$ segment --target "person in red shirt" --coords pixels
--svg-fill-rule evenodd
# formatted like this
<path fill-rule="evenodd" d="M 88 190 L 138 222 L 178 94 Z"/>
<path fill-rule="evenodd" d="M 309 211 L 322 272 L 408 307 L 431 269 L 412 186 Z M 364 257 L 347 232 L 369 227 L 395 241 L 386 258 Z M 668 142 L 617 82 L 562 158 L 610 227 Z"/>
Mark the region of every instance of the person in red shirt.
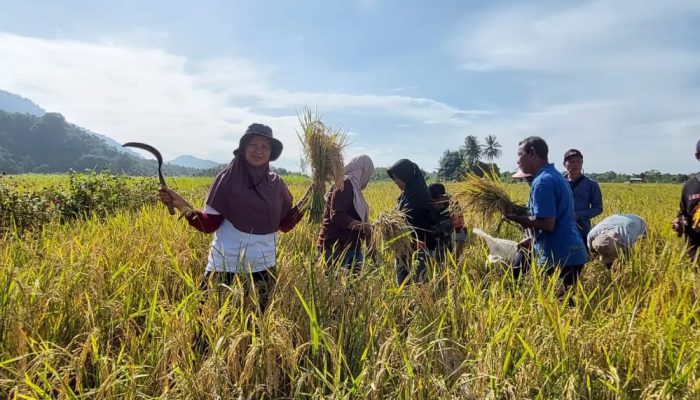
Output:
<path fill-rule="evenodd" d="M 277 159 L 282 151 L 282 143 L 273 137 L 272 129 L 266 125 L 255 123 L 250 125 L 239 141 L 239 146 L 234 152 L 234 157 L 229 166 L 219 173 L 209 191 L 204 209 L 196 211 L 188 202 L 172 189 L 161 187 L 159 195 L 162 202 L 178 209 L 192 227 L 202 232 L 214 234 L 208 258 L 202 289 L 207 289 L 211 281 L 228 285 L 238 278 L 245 280 L 250 277 L 253 285 L 257 290 L 257 303 L 261 313 L 265 310 L 275 284 L 276 247 L 278 242 L 278 231 L 289 232 L 302 218 L 305 211 L 303 206 L 308 198 L 311 187 L 296 205 L 292 205 L 292 195 L 283 180 L 270 169 L 269 162 Z M 256 291 L 248 291 L 251 295 Z"/>

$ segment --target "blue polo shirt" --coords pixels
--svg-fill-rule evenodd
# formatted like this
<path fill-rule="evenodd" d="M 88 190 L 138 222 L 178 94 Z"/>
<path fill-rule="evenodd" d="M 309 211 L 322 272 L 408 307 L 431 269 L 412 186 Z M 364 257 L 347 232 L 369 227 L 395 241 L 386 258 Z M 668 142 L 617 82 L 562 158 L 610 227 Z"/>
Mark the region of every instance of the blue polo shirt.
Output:
<path fill-rule="evenodd" d="M 553 233 L 537 230 L 534 236 L 534 249 L 538 264 L 552 266 L 557 265 L 563 267 L 581 265 L 588 261 L 588 255 L 582 238 L 576 226 L 572 191 L 568 182 L 552 163 L 542 167 L 536 174 L 531 186 L 529 205 L 531 214 L 538 218 L 555 218 L 555 225 Z"/>

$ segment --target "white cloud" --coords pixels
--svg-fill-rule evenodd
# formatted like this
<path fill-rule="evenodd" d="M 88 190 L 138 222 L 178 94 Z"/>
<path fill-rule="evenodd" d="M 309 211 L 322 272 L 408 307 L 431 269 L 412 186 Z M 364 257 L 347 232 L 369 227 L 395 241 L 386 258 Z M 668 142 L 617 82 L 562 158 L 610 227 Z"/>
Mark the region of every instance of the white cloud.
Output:
<path fill-rule="evenodd" d="M 119 142 L 134 140 L 152 142 L 168 159 L 185 153 L 219 161 L 227 161 L 241 133 L 249 123 L 256 121 L 270 124 L 286 146 L 280 164 L 289 167 L 298 165 L 300 151 L 295 130 L 298 125 L 296 112 L 306 105 L 315 106 L 324 112 L 336 110 L 353 110 L 367 116 L 380 115 L 410 121 L 434 120 L 439 121 L 466 120 L 481 113 L 455 108 L 430 99 L 400 96 L 360 95 L 336 93 L 295 92 L 272 86 L 268 78 L 275 70 L 244 59 L 221 58 L 192 62 L 184 57 L 141 43 L 131 46 L 122 43 L 148 35 L 138 32 L 92 43 L 69 40 L 38 39 L 0 33 L 0 87 L 31 99 L 46 109 L 63 113 L 69 121 L 112 137 Z"/>
<path fill-rule="evenodd" d="M 696 111 L 700 106 L 700 92 L 697 87 L 700 68 L 700 48 L 692 38 L 697 37 L 698 29 L 693 23 L 700 15 L 700 2 L 689 0 L 656 1 L 652 0 L 592 0 L 563 7 L 560 3 L 528 5 L 498 9 L 483 15 L 463 30 L 453 45 L 464 69 L 483 74 L 496 70 L 529 83 L 527 100 L 517 107 L 522 111 L 513 114 L 479 119 L 471 125 L 476 131 L 493 130 L 513 146 L 524 136 L 537 133 L 550 141 L 553 160 L 559 163 L 559 154 L 571 147 L 587 148 L 586 164 L 593 170 L 639 171 L 652 168 L 669 171 L 690 171 L 698 169 L 692 155 L 692 148 L 698 136 Z"/>

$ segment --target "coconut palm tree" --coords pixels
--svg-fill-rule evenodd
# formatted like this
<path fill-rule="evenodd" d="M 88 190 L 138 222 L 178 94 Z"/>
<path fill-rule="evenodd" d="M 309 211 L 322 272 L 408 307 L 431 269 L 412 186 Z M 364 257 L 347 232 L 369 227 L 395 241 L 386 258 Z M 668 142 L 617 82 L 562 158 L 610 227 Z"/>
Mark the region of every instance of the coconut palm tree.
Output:
<path fill-rule="evenodd" d="M 483 146 L 482 155 L 490 162 L 497 158 L 499 158 L 502 154 L 501 145 L 497 141 L 496 137 L 493 135 L 488 135 L 485 140 L 485 145 Z"/>
<path fill-rule="evenodd" d="M 463 147 L 461 145 L 460 152 L 463 159 L 467 166 L 472 166 L 476 164 L 479 160 L 483 153 L 483 149 L 481 144 L 479 142 L 477 137 L 473 135 L 470 135 L 465 138 Z"/>

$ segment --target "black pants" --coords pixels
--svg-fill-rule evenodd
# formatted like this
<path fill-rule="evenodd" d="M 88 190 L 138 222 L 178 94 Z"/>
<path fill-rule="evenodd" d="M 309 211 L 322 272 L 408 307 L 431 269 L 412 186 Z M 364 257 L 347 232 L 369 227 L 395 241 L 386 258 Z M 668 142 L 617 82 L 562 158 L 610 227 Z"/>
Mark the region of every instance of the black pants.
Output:
<path fill-rule="evenodd" d="M 700 246 L 700 244 L 697 244 L 689 242 L 687 252 L 688 256 L 696 263 L 700 263 L 700 259 L 698 257 L 698 250 Z"/>
<path fill-rule="evenodd" d="M 511 270 L 516 281 L 529 270 L 531 262 L 530 256 L 531 252 L 523 249 L 519 249 L 515 257 L 511 266 Z M 562 280 L 565 290 L 572 286 L 577 282 L 579 276 L 582 271 L 585 264 L 580 265 L 559 267 L 560 269 L 560 279 Z M 555 268 L 551 267 L 546 270 L 547 275 L 551 275 L 555 272 Z"/>
<path fill-rule="evenodd" d="M 428 255 L 426 249 L 419 249 L 409 256 L 404 256 L 400 258 L 396 258 L 395 261 L 396 277 L 397 285 L 401 285 L 408 280 L 408 283 L 416 283 L 425 279 L 426 271 L 426 264 Z"/>
<path fill-rule="evenodd" d="M 252 290 L 257 290 L 258 298 L 258 304 L 260 308 L 260 313 L 264 312 L 268 304 L 276 283 L 276 279 L 273 268 L 247 274 L 240 274 L 232 272 L 217 272 L 209 271 L 205 272 L 204 279 L 199 289 L 204 291 L 210 289 L 209 281 L 216 287 L 223 284 L 229 286 L 239 277 L 244 283 L 245 290 L 248 295 L 252 295 Z"/>
<path fill-rule="evenodd" d="M 445 241 L 443 242 L 438 242 L 434 251 L 434 256 L 437 262 L 442 265 L 447 262 L 449 258 L 449 254 L 451 254 L 453 250 L 453 245 L 451 241 Z"/>

